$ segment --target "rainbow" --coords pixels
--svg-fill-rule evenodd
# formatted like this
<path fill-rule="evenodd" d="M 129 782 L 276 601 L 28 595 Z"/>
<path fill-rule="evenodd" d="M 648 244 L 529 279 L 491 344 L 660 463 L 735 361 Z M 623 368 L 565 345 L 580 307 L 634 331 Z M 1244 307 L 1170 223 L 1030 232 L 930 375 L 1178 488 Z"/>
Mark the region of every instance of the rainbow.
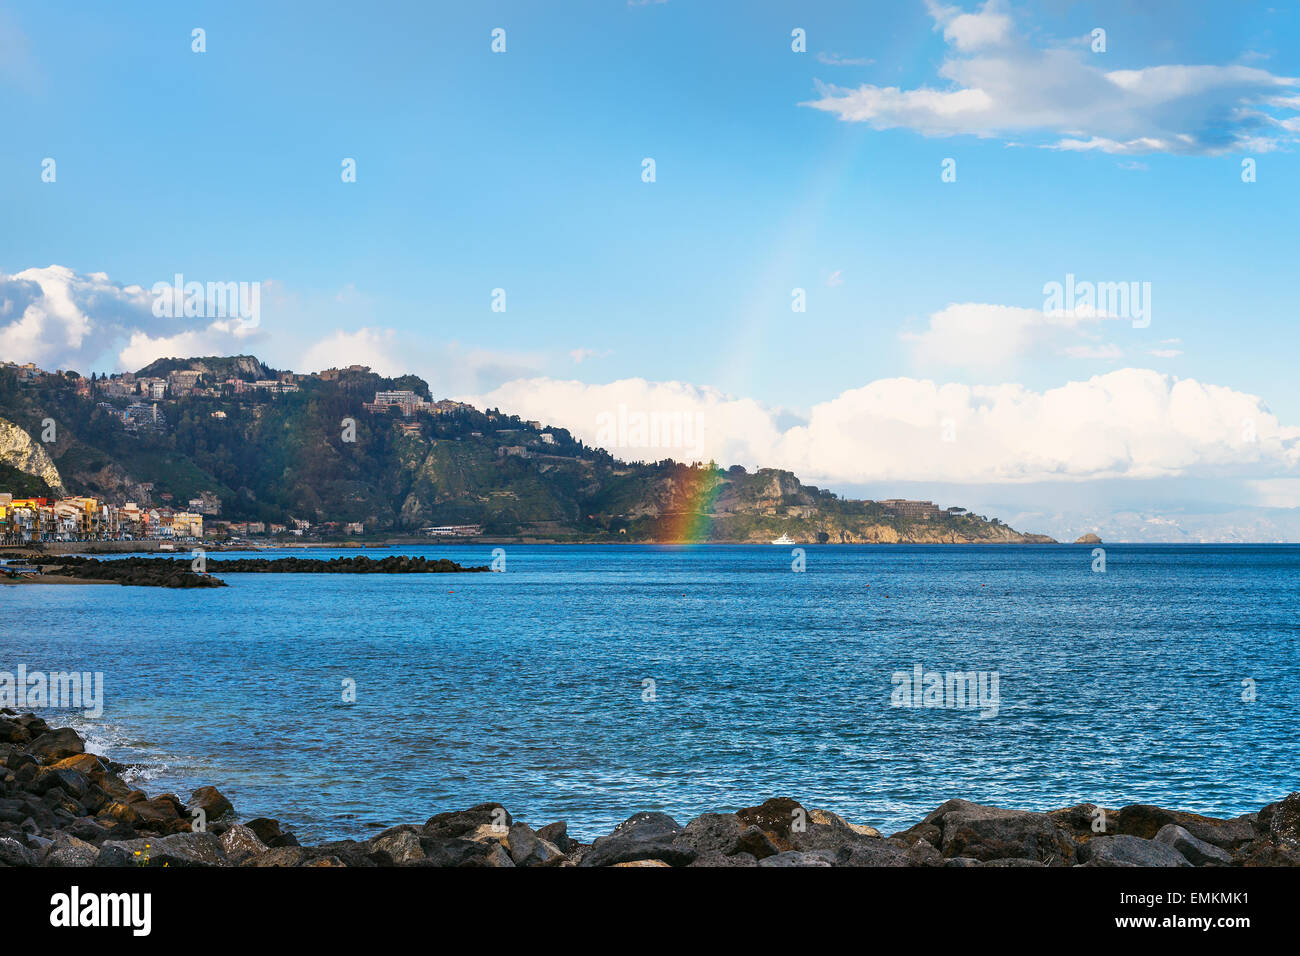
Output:
<path fill-rule="evenodd" d="M 694 544 L 707 542 L 712 526 L 712 513 L 714 504 L 724 484 L 719 478 L 712 465 L 691 466 L 682 478 L 680 490 L 681 510 L 664 512 L 658 517 L 655 538 L 662 543 L 675 544 Z"/>

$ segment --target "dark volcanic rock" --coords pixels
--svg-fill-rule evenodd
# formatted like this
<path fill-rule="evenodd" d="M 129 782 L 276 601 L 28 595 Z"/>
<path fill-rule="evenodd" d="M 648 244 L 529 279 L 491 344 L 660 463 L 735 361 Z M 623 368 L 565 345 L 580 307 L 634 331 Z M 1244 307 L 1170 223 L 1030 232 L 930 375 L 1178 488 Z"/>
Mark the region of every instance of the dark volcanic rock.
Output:
<path fill-rule="evenodd" d="M 566 822 L 560 821 L 543 826 L 537 832 L 538 836 L 553 844 L 566 854 L 572 853 L 580 844 L 568 835 Z"/>
<path fill-rule="evenodd" d="M 580 863 L 582 867 L 603 866 L 646 860 L 659 860 L 674 866 L 686 866 L 699 854 L 689 847 L 675 845 L 674 839 L 685 831 L 668 814 L 643 812 L 634 815 L 622 823 L 609 835 L 599 838 L 583 853 Z"/>
<path fill-rule="evenodd" d="M 383 865 L 400 865 L 418 862 L 427 858 L 422 848 L 419 828 L 407 825 L 389 829 L 367 841 L 376 863 Z"/>
<path fill-rule="evenodd" d="M 309 867 L 661 867 L 1042 867 L 1080 863 L 1087 867 L 1188 866 L 1300 866 L 1300 792 L 1236 819 L 1218 819 L 1141 804 L 1109 812 L 1089 803 L 1043 813 L 1003 809 L 960 800 L 948 800 L 916 825 L 885 839 L 872 827 L 855 825 L 830 812 L 809 808 L 786 796 L 732 813 L 704 813 L 682 827 L 664 813 L 638 813 L 587 847 L 570 837 L 562 821 L 535 830 L 514 820 L 500 803 L 488 803 L 432 816 L 424 824 L 395 826 L 365 841 L 343 840 L 305 847 L 268 817 L 237 824 L 229 801 L 211 786 L 195 790 L 187 808 L 173 793 L 150 797 L 121 778 L 131 768 L 84 752 L 84 741 L 70 729 L 52 729 L 39 717 L 0 711 L 0 799 L 0 866 Z M 191 809 L 206 813 L 207 830 L 191 832 Z"/>
<path fill-rule="evenodd" d="M 213 786 L 203 786 L 192 792 L 188 805 L 188 809 L 191 814 L 196 810 L 202 810 L 209 824 L 213 823 L 234 812 L 234 808 L 230 801 Z"/>
<path fill-rule="evenodd" d="M 10 837 L 0 837 L 0 866 L 19 867 L 29 867 L 37 865 L 38 860 L 36 854 L 27 847 Z"/>
<path fill-rule="evenodd" d="M 744 826 L 756 826 L 766 834 L 773 843 L 782 851 L 792 849 L 794 845 L 791 839 L 792 827 L 806 831 L 808 823 L 808 810 L 791 797 L 778 797 L 767 800 L 759 806 L 747 808 L 737 811 L 736 815 Z"/>
<path fill-rule="evenodd" d="M 228 862 L 216 837 L 208 833 L 180 833 L 160 838 L 140 838 L 135 840 L 106 842 L 100 849 L 101 858 L 106 854 L 125 854 L 127 859 L 136 865 L 183 867 L 228 866 Z"/>
<path fill-rule="evenodd" d="M 1155 836 L 1155 842 L 1167 845 L 1178 851 L 1192 864 L 1197 866 L 1214 865 L 1229 865 L 1232 857 L 1227 851 L 1198 839 L 1182 827 L 1175 824 L 1166 824 Z"/>
<path fill-rule="evenodd" d="M 1085 866 L 1100 867 L 1183 867 L 1191 865 L 1185 857 L 1171 846 L 1130 835 L 1097 837 L 1080 847 L 1079 857 Z"/>
<path fill-rule="evenodd" d="M 542 838 L 524 824 L 516 823 L 510 829 L 507 841 L 508 852 L 515 866 L 554 866 L 566 861 L 567 857 L 557 846 Z"/>
<path fill-rule="evenodd" d="M 734 814 L 705 813 L 690 821 L 679 835 L 674 838 L 674 843 L 701 855 L 710 854 L 731 855 L 739 850 L 738 841 L 745 829 L 739 818 Z"/>
<path fill-rule="evenodd" d="M 1045 813 L 1006 810 L 972 805 L 966 808 L 949 809 L 942 817 L 942 852 L 945 857 L 971 857 L 984 861 L 1013 857 L 1060 865 L 1073 864 L 1077 845 L 1069 833 Z"/>
<path fill-rule="evenodd" d="M 43 763 L 51 764 L 84 752 L 84 741 L 76 732 L 69 728 L 63 728 L 42 734 L 26 745 L 26 750 Z"/>
<path fill-rule="evenodd" d="M 1175 824 L 1183 828 L 1196 838 L 1224 849 L 1232 850 L 1256 838 L 1254 826 L 1248 820 L 1212 818 L 1180 811 L 1173 811 L 1150 805 L 1130 805 L 1121 809 L 1115 817 L 1112 833 L 1118 835 L 1129 835 L 1152 840 L 1165 825 Z"/>
<path fill-rule="evenodd" d="M 1281 801 L 1268 807 L 1268 832 L 1271 839 L 1280 846 L 1295 849 L 1300 848 L 1300 791 L 1289 795 Z"/>
<path fill-rule="evenodd" d="M 454 811 L 438 814 L 430 818 L 424 826 L 424 835 L 436 838 L 464 837 L 481 839 L 492 837 L 504 840 L 513 822 L 512 818 L 502 805 L 497 803 L 483 803 L 462 811 Z"/>
<path fill-rule="evenodd" d="M 237 865 L 247 858 L 267 852 L 269 848 L 262 842 L 251 828 L 237 823 L 226 828 L 218 837 L 219 844 L 223 853 L 230 862 Z"/>

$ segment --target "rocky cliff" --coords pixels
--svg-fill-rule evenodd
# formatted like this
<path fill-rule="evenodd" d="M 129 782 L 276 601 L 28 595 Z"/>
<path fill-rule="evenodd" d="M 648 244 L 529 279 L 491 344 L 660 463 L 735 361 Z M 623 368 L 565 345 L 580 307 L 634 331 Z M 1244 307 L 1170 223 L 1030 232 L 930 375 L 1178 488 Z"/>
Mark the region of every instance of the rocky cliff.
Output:
<path fill-rule="evenodd" d="M 0 462 L 10 466 L 21 472 L 42 479 L 56 495 L 66 493 L 61 476 L 50 456 L 40 444 L 34 441 L 24 429 L 4 418 L 0 418 Z"/>

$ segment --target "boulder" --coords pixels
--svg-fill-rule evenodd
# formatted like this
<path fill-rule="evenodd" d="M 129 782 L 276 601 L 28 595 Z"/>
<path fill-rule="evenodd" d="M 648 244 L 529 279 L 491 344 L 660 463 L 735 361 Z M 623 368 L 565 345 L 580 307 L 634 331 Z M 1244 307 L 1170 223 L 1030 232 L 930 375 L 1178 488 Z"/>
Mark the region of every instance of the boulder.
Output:
<path fill-rule="evenodd" d="M 349 867 L 360 867 L 364 868 L 376 866 L 373 853 L 368 844 L 352 840 L 341 840 L 303 848 L 305 853 L 303 866 L 321 857 L 332 857 L 340 861 L 342 865 Z"/>
<path fill-rule="evenodd" d="M 38 861 L 36 855 L 32 850 L 10 837 L 0 837 L 0 866 L 19 867 L 32 867 L 37 865 Z"/>
<path fill-rule="evenodd" d="M 908 866 L 942 866 L 945 860 L 938 849 L 925 840 L 916 840 L 904 853 Z"/>
<path fill-rule="evenodd" d="M 0 743 L 24 744 L 32 740 L 31 735 L 25 727 L 15 721 L 0 717 Z"/>
<path fill-rule="evenodd" d="M 385 831 L 367 841 L 367 845 L 374 856 L 375 862 L 381 865 L 400 865 L 418 862 L 426 858 L 417 828 L 405 826 L 400 826 Z"/>
<path fill-rule="evenodd" d="M 783 852 L 781 847 L 764 831 L 756 825 L 752 825 L 745 828 L 737 837 L 730 852 L 745 852 L 760 861 L 766 858 Z"/>
<path fill-rule="evenodd" d="M 462 838 L 480 840 L 493 839 L 503 843 L 514 820 L 500 803 L 483 803 L 462 811 L 454 811 L 435 815 L 425 822 L 422 835 L 434 838 Z"/>
<path fill-rule="evenodd" d="M 462 865 L 470 867 L 489 867 L 493 868 L 514 867 L 514 864 L 504 844 L 494 841 L 476 844 L 485 847 L 486 853 L 468 858 Z"/>
<path fill-rule="evenodd" d="M 59 787 L 66 794 L 74 798 L 79 798 L 85 795 L 90 785 L 90 781 L 86 775 L 74 769 L 63 767 L 43 767 L 32 782 L 32 791 L 39 794 L 45 794 L 54 787 Z"/>
<path fill-rule="evenodd" d="M 536 831 L 539 837 L 546 840 L 556 846 L 565 854 L 571 853 L 580 845 L 578 841 L 570 837 L 567 832 L 567 823 L 559 821 L 544 826 Z"/>
<path fill-rule="evenodd" d="M 1277 804 L 1270 805 L 1270 812 L 1268 816 L 1268 833 L 1273 842 L 1282 847 L 1300 849 L 1300 791 L 1289 795 Z"/>
<path fill-rule="evenodd" d="M 1151 840 L 1165 825 L 1174 824 L 1180 826 L 1198 839 L 1226 850 L 1232 850 L 1255 839 L 1257 834 L 1253 825 L 1248 820 L 1212 818 L 1181 811 L 1173 811 L 1150 805 L 1138 805 L 1125 806 L 1116 815 L 1113 830 L 1110 826 L 1107 831 L 1117 835 L 1129 835 Z"/>
<path fill-rule="evenodd" d="M 793 849 L 794 844 L 791 838 L 792 828 L 805 833 L 810 822 L 808 810 L 792 798 L 786 797 L 772 798 L 757 806 L 738 810 L 736 815 L 744 826 L 755 826 L 762 830 L 781 851 Z"/>
<path fill-rule="evenodd" d="M 212 823 L 234 812 L 233 804 L 213 786 L 204 786 L 193 791 L 187 806 L 190 817 L 197 810 L 202 810 L 208 823 Z"/>
<path fill-rule="evenodd" d="M 558 847 L 541 837 L 524 824 L 516 823 L 510 829 L 506 847 L 515 866 L 553 866 L 565 861 L 567 857 Z"/>
<path fill-rule="evenodd" d="M 1241 847 L 1233 854 L 1232 864 L 1236 866 L 1255 867 L 1289 867 L 1300 866 L 1300 850 L 1280 845 L 1270 839 L 1260 839 Z"/>
<path fill-rule="evenodd" d="M 42 865 L 52 867 L 87 867 L 95 865 L 100 852 L 99 848 L 88 842 L 65 834 L 57 834 L 53 845 L 42 861 Z"/>
<path fill-rule="evenodd" d="M 93 779 L 94 775 L 108 772 L 108 768 L 97 755 L 86 753 L 81 753 L 63 759 L 53 764 L 51 769 L 68 769 L 77 771 Z"/>
<path fill-rule="evenodd" d="M 229 865 L 216 837 L 208 833 L 180 833 L 156 839 L 146 838 L 124 841 L 108 841 L 101 848 L 101 856 L 107 851 L 122 850 L 138 865 L 177 867 L 205 867 Z"/>
<path fill-rule="evenodd" d="M 292 834 L 283 831 L 279 822 L 273 819 L 260 817 L 249 821 L 245 824 L 267 847 L 274 848 L 286 846 L 297 846 L 297 841 Z"/>
<path fill-rule="evenodd" d="M 495 855 L 498 850 L 505 855 L 506 863 L 513 864 L 503 846 L 495 841 L 483 841 L 464 839 L 459 837 L 449 838 L 421 837 L 419 842 L 426 858 L 417 865 L 437 867 L 492 866 L 500 865 L 500 860 Z"/>
<path fill-rule="evenodd" d="M 134 827 L 142 822 L 142 818 L 135 808 L 136 805 L 117 801 L 109 801 L 100 806 L 97 817 L 102 823 L 109 827 L 124 825 L 130 827 Z"/>
<path fill-rule="evenodd" d="M 138 801 L 130 805 L 140 819 L 133 825 L 140 829 L 159 833 L 168 832 L 171 824 L 183 818 L 174 798 L 165 795 L 150 800 Z"/>
<path fill-rule="evenodd" d="M 583 855 L 579 865 L 584 867 L 610 866 L 618 863 L 657 859 L 676 866 L 686 866 L 699 854 L 688 846 L 676 846 L 673 840 L 685 830 L 671 817 L 664 813 L 643 812 L 635 814 L 622 823 L 609 835 L 596 839 Z"/>
<path fill-rule="evenodd" d="M 84 752 L 84 741 L 76 732 L 69 728 L 62 728 L 44 733 L 34 739 L 27 746 L 28 751 L 42 763 L 51 764 Z"/>
<path fill-rule="evenodd" d="M 942 854 L 946 857 L 966 856 L 984 861 L 1008 858 L 1028 859 L 1062 865 L 1074 863 L 1076 845 L 1073 839 L 1045 813 L 1005 810 L 988 807 L 971 806 L 967 808 L 951 809 L 942 816 Z"/>
<path fill-rule="evenodd" d="M 736 814 L 705 813 L 691 820 L 674 840 L 675 844 L 700 854 L 712 854 L 729 855 L 739 851 L 737 842 L 746 829 Z"/>
<path fill-rule="evenodd" d="M 218 837 L 220 848 L 230 862 L 237 865 L 247 858 L 266 852 L 268 848 L 250 827 L 239 824 L 233 824 L 226 828 Z"/>
<path fill-rule="evenodd" d="M 1155 836 L 1154 841 L 1170 846 L 1179 852 L 1194 866 L 1216 865 L 1230 865 L 1232 857 L 1227 851 L 1199 839 L 1177 824 L 1166 824 Z"/>
<path fill-rule="evenodd" d="M 1115 826 L 1117 822 L 1118 811 L 1109 810 L 1090 803 L 1085 803 L 1062 809 L 1047 812 L 1048 817 L 1059 827 L 1063 828 L 1079 843 L 1085 842 L 1097 836 L 1116 835 Z"/>
<path fill-rule="evenodd" d="M 987 805 L 983 805 L 962 799 L 955 798 L 946 801 L 923 819 L 922 825 L 932 825 L 941 827 L 944 818 L 949 812 L 983 810 L 999 812 L 1011 812 Z"/>
<path fill-rule="evenodd" d="M 901 867 L 921 864 L 923 857 L 916 855 L 915 846 L 928 846 L 923 840 L 911 848 L 891 840 L 877 839 L 863 841 L 841 847 L 837 850 L 823 850 L 810 852 L 829 854 L 835 865 L 845 867 Z M 935 858 L 940 855 L 931 847 L 929 847 Z"/>
<path fill-rule="evenodd" d="M 879 831 L 872 827 L 852 824 L 835 814 L 824 810 L 808 809 L 806 819 L 790 827 L 788 839 L 794 849 L 805 851 L 827 849 L 839 852 L 859 845 L 877 843 L 882 839 Z"/>
<path fill-rule="evenodd" d="M 1095 838 L 1079 847 L 1079 858 L 1085 866 L 1098 867 L 1185 867 L 1191 865 L 1183 855 L 1168 845 L 1130 835 L 1118 835 Z"/>
<path fill-rule="evenodd" d="M 934 824 L 924 822 L 915 825 L 909 829 L 892 834 L 889 839 L 902 842 L 911 845 L 919 841 L 928 842 L 931 846 L 938 847 L 942 842 L 942 828 Z"/>
<path fill-rule="evenodd" d="M 278 847 L 269 849 L 265 852 L 244 858 L 238 865 L 246 867 L 296 867 L 307 855 L 301 847 L 292 847 Z"/>

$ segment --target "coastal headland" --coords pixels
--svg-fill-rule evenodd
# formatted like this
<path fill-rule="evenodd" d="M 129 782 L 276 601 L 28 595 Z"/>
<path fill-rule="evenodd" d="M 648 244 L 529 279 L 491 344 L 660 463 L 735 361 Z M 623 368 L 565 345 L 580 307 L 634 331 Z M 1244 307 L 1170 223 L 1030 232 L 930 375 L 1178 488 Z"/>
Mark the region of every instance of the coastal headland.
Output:
<path fill-rule="evenodd" d="M 1243 816 L 1224 819 L 1137 803 L 1112 810 L 1088 803 L 1044 812 L 1006 809 L 951 798 L 908 829 L 890 835 L 781 796 L 736 811 L 704 813 L 683 824 L 663 812 L 637 812 L 612 831 L 586 842 L 569 833 L 565 821 L 524 823 L 497 802 L 435 814 L 422 823 L 395 825 L 371 837 L 303 845 L 274 818 L 242 819 L 233 805 L 215 786 L 201 786 L 184 801 L 172 793 L 150 797 L 123 779 L 129 767 L 85 751 L 85 740 L 70 728 L 55 728 L 37 715 L 0 708 L 0 866 L 361 867 L 1077 867 L 1244 867 L 1300 865 L 1300 791 Z"/>

